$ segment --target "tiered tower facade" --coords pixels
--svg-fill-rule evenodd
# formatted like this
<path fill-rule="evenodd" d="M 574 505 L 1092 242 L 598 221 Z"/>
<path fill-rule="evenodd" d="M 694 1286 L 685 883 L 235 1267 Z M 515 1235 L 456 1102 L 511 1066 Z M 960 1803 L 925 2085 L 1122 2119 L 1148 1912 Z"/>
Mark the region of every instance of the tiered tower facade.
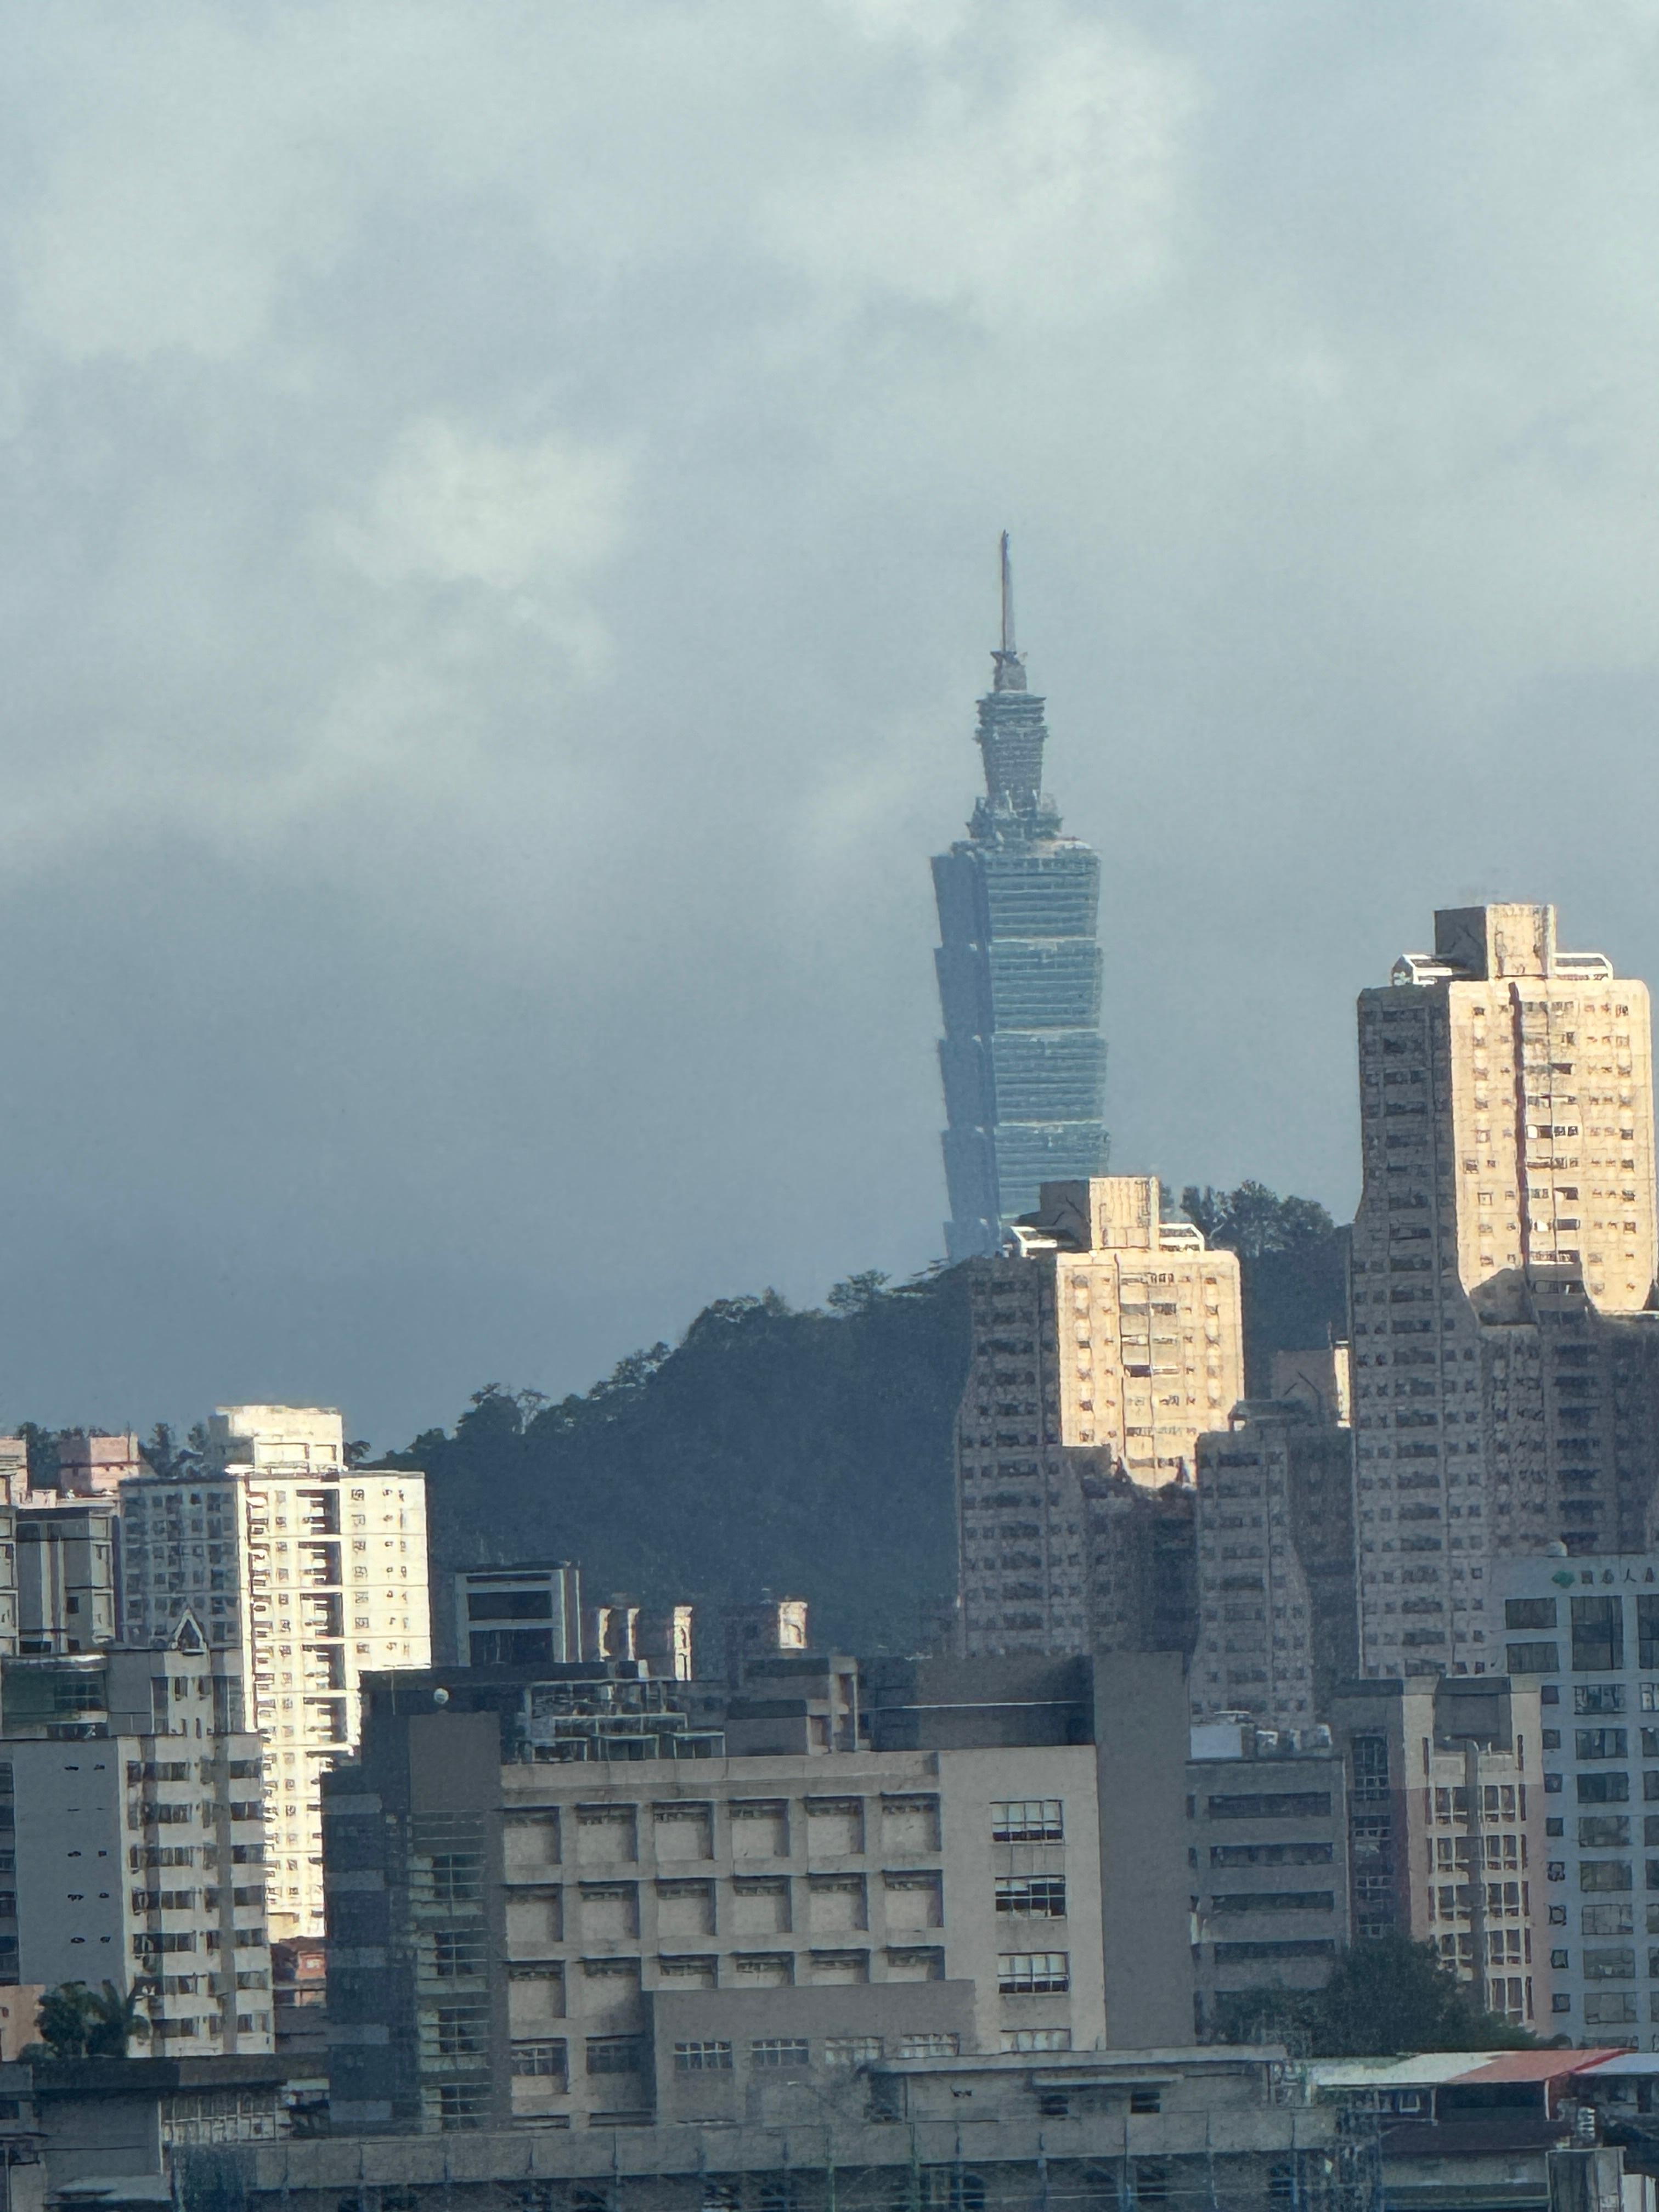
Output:
<path fill-rule="evenodd" d="M 1605 956 L 1560 951 L 1553 907 L 1510 903 L 1437 913 L 1434 952 L 1402 956 L 1389 983 L 1358 1000 L 1364 1190 L 1353 1231 L 1352 1293 L 1362 1661 L 1370 1675 L 1499 1671 L 1504 1639 L 1492 1595 L 1493 1559 L 1536 1555 L 1557 1540 L 1576 1552 L 1645 1547 L 1653 1541 L 1659 1486 L 1659 1315 L 1651 1312 L 1656 1237 L 1650 1006 L 1644 985 L 1617 975 Z"/>
<path fill-rule="evenodd" d="M 945 1030 L 940 1053 L 948 1126 L 943 1143 L 951 1211 L 946 1247 L 951 1261 L 998 1252 L 1015 1218 L 1036 1207 L 1043 1182 L 1085 1181 L 1105 1174 L 1109 1146 L 1103 1118 L 1106 1049 L 1100 1026 L 1102 961 L 1097 936 L 1100 860 L 1089 847 L 1060 835 L 1060 817 L 1042 787 L 1046 728 L 1042 699 L 1028 692 L 1024 659 L 1015 649 L 1007 536 L 1002 538 L 1002 645 L 994 654 L 994 687 L 977 706 L 987 791 L 975 806 L 969 837 L 932 862 L 942 939 L 936 959 Z"/>

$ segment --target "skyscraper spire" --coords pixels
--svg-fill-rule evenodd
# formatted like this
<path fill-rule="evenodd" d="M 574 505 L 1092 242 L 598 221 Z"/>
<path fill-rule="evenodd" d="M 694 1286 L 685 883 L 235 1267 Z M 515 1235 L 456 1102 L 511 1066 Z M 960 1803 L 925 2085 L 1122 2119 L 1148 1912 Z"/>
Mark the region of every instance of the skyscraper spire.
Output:
<path fill-rule="evenodd" d="M 994 691 L 1024 690 L 1026 676 L 1016 649 L 1013 596 L 1009 532 L 1004 531 L 1000 538 L 1000 582 L 1001 601 L 1000 648 L 994 652 Z"/>

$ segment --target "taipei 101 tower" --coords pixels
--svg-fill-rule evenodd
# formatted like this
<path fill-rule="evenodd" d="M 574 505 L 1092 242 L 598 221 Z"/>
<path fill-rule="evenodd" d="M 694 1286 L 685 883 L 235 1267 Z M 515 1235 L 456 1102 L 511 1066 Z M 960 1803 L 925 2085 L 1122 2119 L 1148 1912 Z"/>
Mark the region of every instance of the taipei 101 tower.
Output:
<path fill-rule="evenodd" d="M 945 1229 L 950 1261 L 997 1252 L 1012 1220 L 1036 1209 L 1042 1182 L 1085 1180 L 1106 1174 L 1109 1144 L 1103 1120 L 1106 1048 L 1100 1027 L 1102 958 L 1097 934 L 1100 859 L 1089 847 L 1060 834 L 1060 816 L 1042 788 L 1044 702 L 1027 690 L 1024 659 L 1016 650 L 1008 535 L 1001 538 L 1001 647 L 994 652 L 993 688 L 977 704 L 986 793 L 975 802 L 968 837 L 932 861 L 942 940 L 936 959 L 945 1030 L 940 1055 L 948 1127 L 943 1139 L 951 1218 Z"/>

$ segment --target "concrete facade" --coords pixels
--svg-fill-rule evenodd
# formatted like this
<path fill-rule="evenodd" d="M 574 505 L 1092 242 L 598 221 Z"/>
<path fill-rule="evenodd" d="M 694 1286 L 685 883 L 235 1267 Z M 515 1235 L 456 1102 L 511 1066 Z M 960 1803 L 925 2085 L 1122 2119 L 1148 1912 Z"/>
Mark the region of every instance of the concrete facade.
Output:
<path fill-rule="evenodd" d="M 1550 2028 L 1584 2045 L 1623 2045 L 1659 2051 L 1659 1565 L 1650 1553 L 1507 1561 L 1498 1566 L 1493 1600 L 1502 1607 L 1507 1657 L 1516 1672 L 1537 1686 L 1543 1734 L 1546 1929 L 1538 1938 L 1549 1950 L 1553 1995 Z"/>
<path fill-rule="evenodd" d="M 1160 1559 L 1154 1498 L 1191 1478 L 1200 1434 L 1226 1417 L 1243 1387 L 1240 1278 L 1235 1255 L 1209 1249 L 1190 1224 L 1163 1222 L 1157 1179 L 1121 1177 L 1044 1186 L 1039 1212 L 1019 1227 L 1020 1255 L 979 1263 L 971 1280 L 972 1350 L 956 1439 L 962 1635 L 967 1652 L 1105 1650 L 1188 1638 L 1191 1529 L 1184 1526 Z M 1174 1573 L 1174 1586 L 1159 1591 L 1159 1565 Z M 1154 1618 L 1164 1598 L 1169 1623 L 1160 1629 Z"/>
<path fill-rule="evenodd" d="M 1650 1542 L 1659 1467 L 1659 1316 L 1644 1314 L 1654 1286 L 1656 1238 L 1650 1006 L 1644 985 L 1617 976 L 1603 955 L 1562 953 L 1551 906 L 1498 905 L 1437 913 L 1434 953 L 1403 956 L 1389 987 L 1361 994 L 1358 1025 L 1364 1187 L 1352 1234 L 1352 1306 L 1363 1665 L 1374 1675 L 1437 1667 L 1476 1674 L 1497 1668 L 1503 1633 L 1490 1601 L 1492 1561 L 1540 1553 L 1552 1539 L 1587 1552 Z"/>
<path fill-rule="evenodd" d="M 1243 1712 L 1267 1729 L 1304 1729 L 1328 1714 L 1336 1683 L 1357 1674 L 1359 1658 L 1355 1574 L 1352 1431 L 1324 1415 L 1339 1400 L 1313 1392 L 1290 1399 L 1240 1401 L 1225 1429 L 1198 1439 L 1195 1518 L 1200 1635 L 1191 1668 L 1194 1719 Z"/>
<path fill-rule="evenodd" d="M 200 1638 L 181 1638 L 179 1648 L 70 1657 L 8 1659 L 0 1675 L 0 1790 L 11 1881 L 0 1903 L 0 1942 L 16 1981 L 48 1986 L 78 1979 L 96 1989 L 105 1979 L 138 1996 L 151 2046 L 204 2054 L 270 2052 L 273 2033 L 258 1738 L 231 1726 Z"/>
<path fill-rule="evenodd" d="M 68 1498 L 64 1493 L 29 1492 L 21 1505 L 9 1510 L 15 1537 L 15 1649 L 32 1654 L 74 1653 L 114 1644 L 121 1635 L 120 1583 L 122 1526 L 118 1500 L 112 1497 Z"/>
<path fill-rule="evenodd" d="M 980 2049 L 1088 2049 L 1106 2039 L 1096 1754 L 1091 1745 L 647 1762 L 574 1761 L 503 1757 L 504 1711 L 394 1711 L 390 1686 L 374 1706 L 362 1760 L 327 1785 L 331 2063 L 336 2124 L 374 2128 L 468 2124 L 653 2112 L 652 2008 L 659 1991 L 690 2001 L 709 1992 L 714 2043 L 725 1992 L 771 1992 L 810 2042 L 816 1992 L 857 1993 L 866 2038 L 942 2033 L 939 1984 L 969 1984 L 971 2033 Z"/>
<path fill-rule="evenodd" d="M 1206 1723 L 1193 1728 L 1187 1777 L 1189 1864 L 1194 1908 L 1195 2032 L 1201 2037 L 1224 2036 L 1252 1999 L 1266 1991 L 1319 1989 L 1351 1939 L 1346 1763 L 1323 1725 L 1297 1731 L 1260 1729 L 1249 1721 Z"/>
<path fill-rule="evenodd" d="M 424 1480 L 419 1474 L 345 1466 L 342 1418 L 330 1408 L 223 1407 L 210 1421 L 210 1466 L 180 1480 L 144 1477 L 123 1484 L 126 1633 L 131 1642 L 167 1642 L 186 1609 L 201 1619 L 219 1672 L 239 1683 L 245 1709 L 264 1740 L 272 1934 L 285 1940 L 324 1932 L 320 1778 L 358 1739 L 361 1680 L 365 1672 L 430 1662 Z"/>
<path fill-rule="evenodd" d="M 1480 1990 L 1487 2008 L 1526 2027 L 1547 2029 L 1553 1990 L 1547 1946 L 1541 1942 L 1548 1879 L 1540 1698 L 1535 1686 L 1500 1675 L 1362 1680 L 1341 1686 L 1333 1705 L 1333 1735 L 1346 1767 L 1352 1929 L 1358 1940 L 1394 1930 L 1436 1944 L 1443 1965 Z"/>

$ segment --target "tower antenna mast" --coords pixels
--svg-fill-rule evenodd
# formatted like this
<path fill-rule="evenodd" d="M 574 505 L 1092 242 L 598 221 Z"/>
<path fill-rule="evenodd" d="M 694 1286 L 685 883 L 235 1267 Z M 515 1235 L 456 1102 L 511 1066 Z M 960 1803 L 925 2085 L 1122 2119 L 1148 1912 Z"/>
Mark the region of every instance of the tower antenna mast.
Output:
<path fill-rule="evenodd" d="M 1015 651 L 1014 629 L 1014 615 L 1009 532 L 1003 531 L 1000 539 L 1001 631 L 1001 651 L 1004 655 L 1012 656 Z"/>

